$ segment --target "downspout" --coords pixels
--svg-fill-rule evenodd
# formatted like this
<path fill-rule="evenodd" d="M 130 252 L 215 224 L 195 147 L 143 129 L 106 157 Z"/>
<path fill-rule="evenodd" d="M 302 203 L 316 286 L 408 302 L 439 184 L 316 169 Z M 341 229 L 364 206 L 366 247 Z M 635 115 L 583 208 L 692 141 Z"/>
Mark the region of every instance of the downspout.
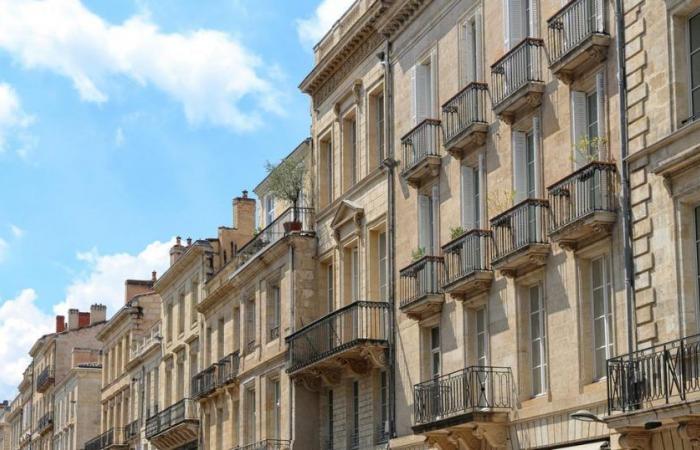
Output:
<path fill-rule="evenodd" d="M 617 58 L 617 75 L 619 99 L 619 114 L 621 166 L 622 210 L 622 234 L 624 254 L 625 284 L 627 324 L 627 340 L 628 352 L 632 358 L 632 352 L 636 350 L 635 329 L 636 331 L 634 280 L 634 268 L 631 238 L 631 216 L 629 170 L 629 164 L 627 158 L 629 153 L 628 140 L 627 95 L 627 87 L 625 61 L 625 29 L 623 0 L 615 0 L 616 32 Z"/>
<path fill-rule="evenodd" d="M 290 278 L 290 326 L 293 331 L 295 328 L 295 274 L 295 256 L 294 247 L 290 245 L 290 271 L 292 276 Z M 294 384 L 288 376 L 288 385 L 289 405 L 288 409 L 289 417 L 288 421 L 289 425 L 288 435 L 293 449 L 294 439 L 293 427 L 294 415 L 293 413 L 294 409 Z M 287 352 L 290 351 L 287 343 Z"/>

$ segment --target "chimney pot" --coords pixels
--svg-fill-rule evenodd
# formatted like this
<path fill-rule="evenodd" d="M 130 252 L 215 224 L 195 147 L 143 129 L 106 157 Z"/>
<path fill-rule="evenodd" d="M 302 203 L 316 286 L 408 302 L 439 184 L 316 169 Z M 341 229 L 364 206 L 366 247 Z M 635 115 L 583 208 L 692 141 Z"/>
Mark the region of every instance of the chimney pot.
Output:
<path fill-rule="evenodd" d="M 94 304 L 90 306 L 89 321 L 90 325 L 93 325 L 102 322 L 106 321 L 106 306 L 102 304 Z"/>
<path fill-rule="evenodd" d="M 56 315 L 56 333 L 59 333 L 65 330 L 65 317 L 62 315 Z"/>
<path fill-rule="evenodd" d="M 68 330 L 74 330 L 78 328 L 79 328 L 79 310 L 77 309 L 72 308 L 68 310 Z"/>
<path fill-rule="evenodd" d="M 187 246 L 190 246 L 192 243 L 192 238 L 188 237 L 186 241 L 187 242 Z"/>
<path fill-rule="evenodd" d="M 176 238 L 176 245 L 180 246 L 181 244 L 181 238 L 182 237 L 178 236 Z"/>
<path fill-rule="evenodd" d="M 152 276 L 151 280 L 155 283 L 157 280 L 157 273 L 154 269 L 154 271 L 152 271 Z"/>
<path fill-rule="evenodd" d="M 242 193 L 242 197 L 244 198 L 248 198 L 248 190 L 243 190 Z"/>

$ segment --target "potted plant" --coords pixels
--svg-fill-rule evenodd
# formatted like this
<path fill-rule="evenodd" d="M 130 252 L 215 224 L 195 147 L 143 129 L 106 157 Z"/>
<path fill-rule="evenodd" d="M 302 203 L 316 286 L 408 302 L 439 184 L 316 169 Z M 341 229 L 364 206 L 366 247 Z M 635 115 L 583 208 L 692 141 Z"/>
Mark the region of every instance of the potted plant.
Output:
<path fill-rule="evenodd" d="M 291 219 L 283 223 L 285 233 L 302 230 L 302 222 L 299 220 L 297 204 L 303 190 L 307 171 L 305 163 L 301 158 L 290 156 L 276 165 L 269 163 L 265 164 L 268 172 L 267 185 L 268 192 L 276 198 L 283 200 L 289 203 L 293 206 Z"/>

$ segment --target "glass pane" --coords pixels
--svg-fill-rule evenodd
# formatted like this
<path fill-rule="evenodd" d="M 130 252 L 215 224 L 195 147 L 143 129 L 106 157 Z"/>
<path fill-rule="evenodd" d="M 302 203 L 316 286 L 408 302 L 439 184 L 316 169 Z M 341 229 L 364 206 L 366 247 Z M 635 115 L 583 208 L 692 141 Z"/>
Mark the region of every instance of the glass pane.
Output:
<path fill-rule="evenodd" d="M 605 345 L 605 320 L 601 318 L 594 321 L 594 329 L 595 347 L 597 348 L 601 347 Z"/>
<path fill-rule="evenodd" d="M 691 88 L 695 88 L 700 86 L 700 51 L 691 56 Z"/>
<path fill-rule="evenodd" d="M 539 341 L 534 341 L 532 347 L 532 366 L 534 367 L 538 367 L 541 365 L 542 359 L 541 350 L 540 348 Z"/>
<path fill-rule="evenodd" d="M 694 90 L 692 93 L 692 108 L 693 116 L 700 116 L 700 86 L 699 88 Z"/>
<path fill-rule="evenodd" d="M 440 343 L 439 328 L 435 327 L 431 329 L 431 349 L 435 349 L 439 348 Z"/>
<path fill-rule="evenodd" d="M 604 376 L 605 372 L 606 364 L 606 352 L 605 347 L 601 349 L 596 349 L 595 355 L 596 371 L 596 377 L 600 377 Z"/>
<path fill-rule="evenodd" d="M 536 395 L 542 393 L 543 391 L 541 380 L 541 376 L 540 371 L 539 369 L 534 369 L 533 372 L 533 394 Z"/>
<path fill-rule="evenodd" d="M 592 285 L 592 289 L 596 289 L 602 285 L 602 262 L 599 258 L 591 262 Z"/>
<path fill-rule="evenodd" d="M 690 33 L 690 42 L 691 52 L 700 48 L 700 13 L 691 18 L 689 23 Z"/>
<path fill-rule="evenodd" d="M 541 337 L 540 332 L 539 315 L 537 314 L 532 314 L 530 320 L 531 337 L 533 340 Z"/>

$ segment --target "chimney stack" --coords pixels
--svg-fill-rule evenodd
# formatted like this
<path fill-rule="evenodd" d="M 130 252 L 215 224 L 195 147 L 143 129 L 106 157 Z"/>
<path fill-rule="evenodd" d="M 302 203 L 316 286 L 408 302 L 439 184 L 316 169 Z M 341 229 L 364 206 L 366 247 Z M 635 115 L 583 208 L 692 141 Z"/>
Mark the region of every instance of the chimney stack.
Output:
<path fill-rule="evenodd" d="M 90 308 L 90 314 L 89 312 L 90 321 L 90 325 L 92 325 L 106 321 L 106 316 L 107 306 L 100 304 L 93 304 Z"/>
<path fill-rule="evenodd" d="M 244 190 L 241 197 L 234 198 L 233 203 L 233 227 L 244 234 L 252 236 L 255 230 L 255 215 L 256 201 L 248 197 L 248 191 Z"/>
<path fill-rule="evenodd" d="M 74 330 L 78 328 L 79 326 L 79 310 L 77 309 L 69 309 L 68 314 L 68 330 Z"/>
<path fill-rule="evenodd" d="M 148 293 L 152 291 L 154 282 L 153 278 L 150 280 L 135 280 L 129 279 L 125 280 L 125 303 L 127 303 L 133 299 L 137 295 Z"/>
<path fill-rule="evenodd" d="M 59 333 L 65 330 L 65 317 L 62 315 L 56 315 L 56 333 Z"/>
<path fill-rule="evenodd" d="M 152 276 L 151 280 L 153 284 L 154 283 L 157 281 L 157 273 L 154 269 L 154 271 L 152 271 Z"/>
<path fill-rule="evenodd" d="M 192 238 L 190 237 L 188 237 L 186 241 L 187 243 L 187 245 L 188 247 L 192 245 Z"/>
<path fill-rule="evenodd" d="M 171 247 L 170 252 L 170 264 L 171 266 L 184 254 L 185 250 L 181 242 L 181 237 L 177 235 L 176 240 L 176 244 Z"/>

